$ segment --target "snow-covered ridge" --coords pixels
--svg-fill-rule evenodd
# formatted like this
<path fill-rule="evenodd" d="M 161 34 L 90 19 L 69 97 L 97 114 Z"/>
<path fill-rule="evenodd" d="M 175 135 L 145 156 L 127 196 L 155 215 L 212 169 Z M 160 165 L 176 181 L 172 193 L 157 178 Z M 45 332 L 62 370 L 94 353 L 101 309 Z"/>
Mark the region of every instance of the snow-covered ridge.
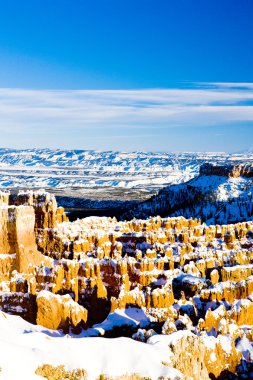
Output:
<path fill-rule="evenodd" d="M 200 167 L 199 175 L 188 181 L 180 184 L 175 184 L 161 189 L 158 194 L 145 202 L 139 203 L 123 216 L 123 218 L 129 218 L 136 217 L 145 218 L 151 215 L 172 216 L 183 216 L 187 218 L 199 218 L 208 224 L 228 224 L 253 219 L 253 209 L 252 205 L 253 195 L 253 168 L 250 161 L 242 164 L 234 165 L 230 163 L 221 165 L 206 163 Z"/>
<path fill-rule="evenodd" d="M 163 364 L 162 361 L 168 361 L 170 354 L 169 348 L 162 348 L 157 344 L 146 344 L 124 337 L 115 339 L 95 338 L 68 339 L 69 336 L 65 336 L 56 331 L 52 331 L 39 326 L 35 326 L 23 320 L 19 317 L 8 315 L 0 312 L 0 337 L 1 359 L 1 368 L 0 377 L 7 380 L 18 379 L 26 379 L 35 380 L 41 378 L 35 374 L 36 370 L 40 365 L 49 364 L 56 366 L 63 364 L 69 369 L 84 368 L 87 373 L 89 380 L 95 380 L 101 375 L 105 373 L 109 376 L 115 377 L 126 374 L 137 373 L 141 375 L 155 380 L 163 376 L 167 379 L 174 380 L 182 378 L 179 371 Z M 15 358 L 15 365 L 13 365 L 13 358 Z"/>
<path fill-rule="evenodd" d="M 215 153 L 214 152 L 200 153 L 138 152 L 117 152 L 109 151 L 30 149 L 25 150 L 7 149 L 1 148 L 0 153 L 0 186 L 12 188 L 40 188 L 49 187 L 62 189 L 71 187 L 86 188 L 116 187 L 120 188 L 159 189 L 166 185 L 184 182 L 189 180 L 198 174 L 200 165 L 206 162 L 210 162 L 214 164 L 223 164 L 229 162 L 242 163 L 245 159 L 253 161 L 253 153 L 239 154 Z"/>

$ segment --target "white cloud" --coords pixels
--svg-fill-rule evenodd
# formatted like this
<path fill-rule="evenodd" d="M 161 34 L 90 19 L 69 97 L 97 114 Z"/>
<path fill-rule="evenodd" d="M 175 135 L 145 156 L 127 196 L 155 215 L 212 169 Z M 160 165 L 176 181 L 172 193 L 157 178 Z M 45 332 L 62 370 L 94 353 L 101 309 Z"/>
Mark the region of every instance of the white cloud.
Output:
<path fill-rule="evenodd" d="M 130 90 L 43 90 L 9 89 L 4 88 L 0 89 L 0 131 L 11 130 L 27 133 L 39 127 L 49 131 L 62 129 L 71 131 L 75 128 L 82 129 L 89 127 L 122 127 L 137 128 L 163 126 L 167 127 L 186 126 L 208 126 L 231 122 L 253 121 L 253 84 L 237 83 L 208 83 L 196 85 L 189 89 L 152 89 Z"/>
<path fill-rule="evenodd" d="M 211 86 L 215 86 L 221 88 L 221 87 L 226 88 L 236 88 L 249 89 L 253 89 L 253 83 L 247 82 L 240 82 L 242 83 L 234 82 L 214 82 L 212 83 L 201 83 L 199 84 L 203 86 L 205 85 L 210 87 Z"/>

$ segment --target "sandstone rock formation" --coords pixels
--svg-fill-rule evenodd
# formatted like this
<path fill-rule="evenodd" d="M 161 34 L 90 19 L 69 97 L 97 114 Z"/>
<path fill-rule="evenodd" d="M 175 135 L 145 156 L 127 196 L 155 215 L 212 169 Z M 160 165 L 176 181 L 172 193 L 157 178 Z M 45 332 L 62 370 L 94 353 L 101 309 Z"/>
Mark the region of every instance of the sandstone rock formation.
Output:
<path fill-rule="evenodd" d="M 208 163 L 206 163 L 200 166 L 200 174 L 209 176 L 211 175 L 224 176 L 238 178 L 236 177 L 242 176 L 246 177 L 251 178 L 253 177 L 253 165 L 251 164 L 239 164 L 235 165 L 231 164 L 227 165 L 215 165 Z"/>
<path fill-rule="evenodd" d="M 40 291 L 37 297 L 37 305 L 38 309 L 36 322 L 41 325 L 46 327 L 50 329 L 62 329 L 66 330 L 68 326 L 72 326 L 76 327 L 83 322 L 84 324 L 87 320 L 87 310 L 74 301 L 69 294 L 63 295 L 65 296 L 56 295 L 48 291 Z"/>
<path fill-rule="evenodd" d="M 196 219 L 154 217 L 144 220 L 118 221 L 114 218 L 91 217 L 73 222 L 68 221 L 62 208 L 58 210 L 54 196 L 40 192 L 23 192 L 15 196 L 0 192 L 0 275 L 0 308 L 6 312 L 19 315 L 31 322 L 40 324 L 51 329 L 62 329 L 66 332 L 78 332 L 83 328 L 83 334 L 91 335 L 95 331 L 98 336 L 100 329 L 93 327 L 102 325 L 104 320 L 113 321 L 113 316 L 125 313 L 120 325 L 110 327 L 112 336 L 120 333 L 146 342 L 152 334 L 173 335 L 170 346 L 174 357 L 173 365 L 183 373 L 186 379 L 197 379 L 198 374 L 203 380 L 213 376 L 217 378 L 225 371 L 235 374 L 245 372 L 251 356 L 239 349 L 246 338 L 251 342 L 253 338 L 253 222 L 244 222 L 227 225 L 207 225 Z M 128 326 L 129 320 L 133 322 L 132 310 L 143 318 Z"/>
<path fill-rule="evenodd" d="M 175 368 L 181 371 L 184 375 L 184 380 L 198 380 L 200 379 L 205 380 L 209 379 L 208 372 L 206 367 L 204 358 L 205 352 L 205 347 L 200 338 L 189 331 L 186 333 L 183 331 L 173 332 L 170 336 L 171 338 L 169 346 L 172 351 L 173 355 L 172 363 Z"/>

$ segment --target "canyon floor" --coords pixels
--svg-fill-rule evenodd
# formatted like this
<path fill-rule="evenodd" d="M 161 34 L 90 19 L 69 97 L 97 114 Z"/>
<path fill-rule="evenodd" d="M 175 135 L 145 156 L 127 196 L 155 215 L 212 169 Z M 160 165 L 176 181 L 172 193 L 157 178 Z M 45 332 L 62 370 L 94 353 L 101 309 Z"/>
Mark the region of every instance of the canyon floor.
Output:
<path fill-rule="evenodd" d="M 151 198 L 158 191 L 142 189 L 110 187 L 102 186 L 104 187 L 85 188 L 73 187 L 60 189 L 51 187 L 43 189 L 47 192 L 55 196 L 58 205 L 64 207 L 66 213 L 71 221 L 81 218 L 91 216 L 103 216 L 120 218 L 120 216 L 134 206 Z M 17 194 L 20 190 L 16 188 L 8 187 L 8 190 L 13 194 Z M 30 190 L 25 187 L 24 186 L 21 190 Z M 32 188 L 36 191 L 41 190 L 38 188 Z"/>

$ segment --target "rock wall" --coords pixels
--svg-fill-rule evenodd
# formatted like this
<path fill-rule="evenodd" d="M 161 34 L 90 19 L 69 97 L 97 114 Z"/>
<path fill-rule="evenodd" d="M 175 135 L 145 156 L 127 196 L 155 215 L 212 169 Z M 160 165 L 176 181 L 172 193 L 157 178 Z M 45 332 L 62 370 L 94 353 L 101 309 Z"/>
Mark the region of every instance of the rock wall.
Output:
<path fill-rule="evenodd" d="M 69 326 L 77 327 L 79 324 L 87 322 L 87 310 L 74 301 L 69 294 L 62 296 L 53 294 L 50 292 L 45 290 L 38 293 L 37 300 L 37 305 L 38 309 L 36 322 L 50 329 L 62 329 L 68 332 Z"/>
<path fill-rule="evenodd" d="M 253 176 L 253 165 L 251 164 L 242 164 L 234 165 L 230 164 L 226 165 L 215 165 L 208 163 L 204 164 L 200 166 L 200 172 L 199 170 L 200 175 L 205 175 L 209 176 L 212 175 L 221 176 L 232 177 L 237 178 L 241 176 L 243 177 L 252 178 Z"/>
<path fill-rule="evenodd" d="M 34 265 L 39 265 L 43 261 L 49 265 L 53 261 L 41 254 L 37 248 L 35 233 L 35 214 L 33 206 L 0 206 L 0 272 L 4 278 L 9 278 L 12 270 L 16 270 L 20 272 L 29 273 Z"/>

